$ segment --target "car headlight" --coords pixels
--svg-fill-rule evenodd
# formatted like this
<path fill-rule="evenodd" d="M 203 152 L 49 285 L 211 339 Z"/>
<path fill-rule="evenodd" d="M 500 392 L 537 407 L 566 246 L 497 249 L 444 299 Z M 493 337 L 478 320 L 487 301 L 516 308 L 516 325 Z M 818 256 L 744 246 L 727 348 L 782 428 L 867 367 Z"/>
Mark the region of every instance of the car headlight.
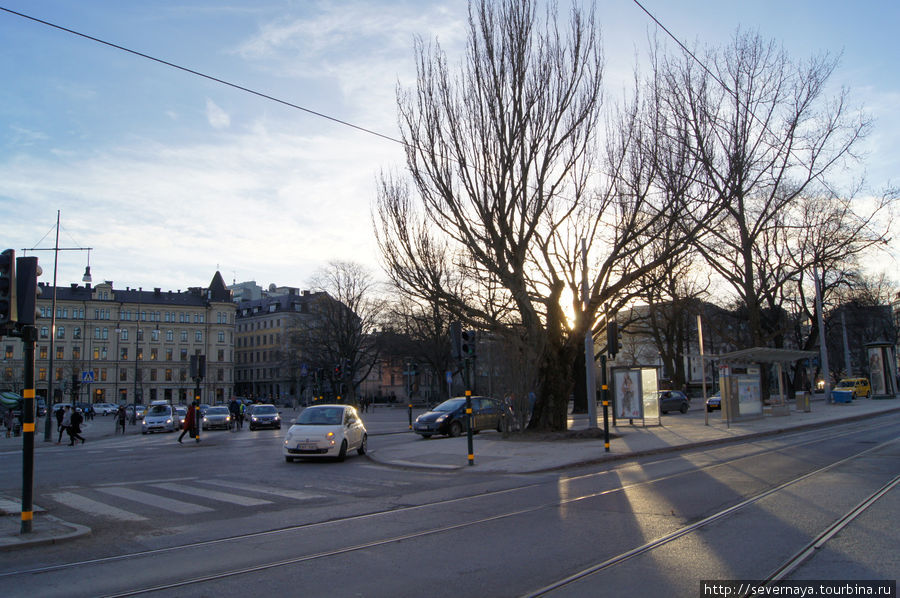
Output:
<path fill-rule="evenodd" d="M 205 422 L 209 421 L 208 420 L 206 416 L 203 416 L 202 420 Z"/>
<path fill-rule="evenodd" d="M 165 423 L 168 424 L 174 423 L 172 422 L 174 421 L 170 418 L 168 419 L 167 419 Z"/>
<path fill-rule="evenodd" d="M 435 423 L 440 423 L 446 420 L 448 416 L 448 414 L 446 414 L 439 416 L 435 421 Z"/>
<path fill-rule="evenodd" d="M 251 421 L 257 421 L 257 417 L 256 416 L 252 416 L 251 419 Z"/>

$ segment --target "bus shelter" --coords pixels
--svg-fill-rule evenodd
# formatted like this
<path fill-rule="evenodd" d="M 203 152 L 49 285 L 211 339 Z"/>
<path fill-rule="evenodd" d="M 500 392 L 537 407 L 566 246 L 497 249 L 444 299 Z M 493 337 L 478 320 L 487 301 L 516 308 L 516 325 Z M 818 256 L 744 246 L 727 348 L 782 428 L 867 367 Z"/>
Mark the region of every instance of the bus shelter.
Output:
<path fill-rule="evenodd" d="M 784 364 L 814 357 L 817 352 L 797 350 L 760 347 L 754 347 L 712 357 L 719 362 L 719 371 L 721 395 L 721 416 L 724 421 L 729 422 L 757 418 L 767 414 L 774 415 L 789 415 L 790 411 L 785 395 L 784 374 Z M 778 395 L 770 398 L 768 406 L 763 406 L 762 395 L 762 367 L 775 364 Z"/>

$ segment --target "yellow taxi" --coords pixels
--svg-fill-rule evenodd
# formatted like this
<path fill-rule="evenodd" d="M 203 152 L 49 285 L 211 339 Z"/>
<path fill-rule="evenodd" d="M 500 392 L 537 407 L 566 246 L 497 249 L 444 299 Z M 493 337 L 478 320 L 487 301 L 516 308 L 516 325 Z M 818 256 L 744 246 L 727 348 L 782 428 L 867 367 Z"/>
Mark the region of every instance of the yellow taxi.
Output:
<path fill-rule="evenodd" d="M 834 390 L 851 390 L 853 394 L 853 398 L 865 397 L 867 398 L 871 396 L 871 389 L 869 381 L 867 378 L 847 378 L 840 380 Z"/>

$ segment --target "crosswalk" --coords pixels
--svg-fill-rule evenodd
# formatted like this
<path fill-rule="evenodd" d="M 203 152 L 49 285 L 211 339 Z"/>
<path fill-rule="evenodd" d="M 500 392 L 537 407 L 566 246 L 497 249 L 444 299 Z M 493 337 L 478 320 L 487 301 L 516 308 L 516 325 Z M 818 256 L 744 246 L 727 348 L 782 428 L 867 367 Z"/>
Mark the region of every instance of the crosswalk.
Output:
<path fill-rule="evenodd" d="M 360 479 L 356 477 L 337 475 L 332 477 L 319 477 L 312 483 L 306 483 L 302 489 L 255 484 L 223 478 L 184 477 L 115 483 L 111 482 L 89 486 L 64 487 L 41 495 L 34 501 L 45 503 L 34 508 L 55 511 L 60 505 L 90 516 L 117 522 L 139 522 L 150 521 L 166 514 L 191 515 L 208 514 L 220 510 L 237 508 L 256 509 L 272 506 L 299 505 L 306 501 L 318 502 L 341 495 L 356 497 L 373 493 L 380 493 L 389 488 L 399 489 L 413 483 L 408 481 L 377 479 Z"/>
<path fill-rule="evenodd" d="M 50 502 L 44 506 L 50 511 L 59 506 L 64 506 L 90 516 L 120 522 L 138 522 L 151 520 L 163 514 L 193 515 L 212 512 L 227 507 L 257 508 L 271 505 L 277 501 L 284 503 L 290 498 L 291 504 L 324 499 L 326 495 L 319 492 L 285 488 L 259 487 L 250 484 L 220 479 L 177 479 L 115 484 L 106 484 L 87 487 L 68 488 L 42 495 L 38 500 Z"/>

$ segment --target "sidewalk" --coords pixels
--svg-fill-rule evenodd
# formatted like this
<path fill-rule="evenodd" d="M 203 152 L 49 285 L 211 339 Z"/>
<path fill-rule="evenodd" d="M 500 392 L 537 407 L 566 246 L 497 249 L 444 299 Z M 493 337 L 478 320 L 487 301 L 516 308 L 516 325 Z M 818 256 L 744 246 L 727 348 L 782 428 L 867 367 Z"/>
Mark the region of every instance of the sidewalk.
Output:
<path fill-rule="evenodd" d="M 768 416 L 727 425 L 718 411 L 711 413 L 706 426 L 702 402 L 695 399 L 688 414 L 674 413 L 662 416 L 660 425 L 622 422 L 611 427 L 610 452 L 605 452 L 603 438 L 543 441 L 526 440 L 514 433 L 507 438 L 496 432 L 483 432 L 473 437 L 474 459 L 472 467 L 468 465 L 467 437 L 420 439 L 380 447 L 379 435 L 409 433 L 409 411 L 405 408 L 378 408 L 362 414 L 370 435 L 368 457 L 377 462 L 392 466 L 477 473 L 529 473 L 712 445 L 900 413 L 900 400 L 879 400 L 861 399 L 845 404 L 813 400 L 810 413 L 791 410 L 787 416 Z M 91 533 L 88 527 L 63 521 L 45 512 L 35 510 L 31 534 L 22 534 L 18 502 L 0 500 L 0 551 L 36 544 L 60 542 Z M 114 425 L 111 418 L 98 417 L 85 424 L 84 435 L 89 443 L 114 435 Z M 0 438 L 0 453 L 21 452 L 22 438 Z M 588 421 L 585 415 L 569 415 L 569 430 L 588 429 Z M 43 438 L 43 417 L 38 422 L 35 446 L 39 455 L 42 446 L 50 445 Z M 284 408 L 283 417 L 287 426 L 297 412 Z M 128 425 L 126 435 L 140 434 L 140 426 Z M 602 410 L 598 410 L 598 425 L 602 426 Z M 52 443 L 57 438 L 54 424 Z M 415 409 L 413 418 L 423 410 Z"/>

